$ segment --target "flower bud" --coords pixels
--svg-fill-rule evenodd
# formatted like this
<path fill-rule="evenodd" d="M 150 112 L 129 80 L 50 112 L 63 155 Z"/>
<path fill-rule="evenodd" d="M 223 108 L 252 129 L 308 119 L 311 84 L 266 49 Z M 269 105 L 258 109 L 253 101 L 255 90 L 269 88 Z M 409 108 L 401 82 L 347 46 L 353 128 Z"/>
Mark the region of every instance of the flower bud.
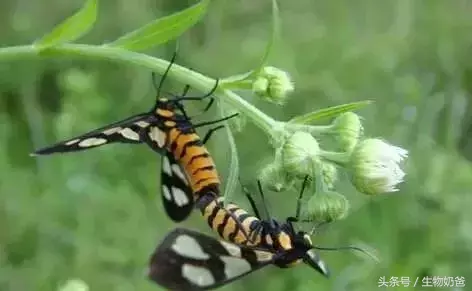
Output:
<path fill-rule="evenodd" d="M 319 153 L 320 149 L 318 143 L 314 137 L 308 133 L 300 131 L 293 134 L 285 143 L 282 150 L 282 159 L 283 165 L 286 171 L 296 176 L 303 176 L 308 175 L 313 176 L 314 170 L 319 162 Z"/>
<path fill-rule="evenodd" d="M 366 139 L 359 143 L 353 151 L 350 159 L 351 181 L 358 191 L 370 195 L 374 195 L 382 193 L 399 191 L 396 186 L 403 181 L 405 174 L 399 165 L 408 155 L 408 151 L 399 147 L 391 145 L 379 139 Z"/>
<path fill-rule="evenodd" d="M 308 200 L 308 204 L 306 210 L 305 219 L 306 219 L 318 222 L 327 223 L 343 219 L 347 216 L 350 206 L 348 201 L 345 196 L 333 191 L 327 191 L 321 192 L 315 194 Z"/>
<path fill-rule="evenodd" d="M 331 189 L 334 188 L 334 184 L 337 180 L 338 176 L 337 167 L 332 163 L 328 162 L 325 162 L 321 163 L 321 168 L 322 166 L 321 172 L 324 184 L 327 188 L 327 189 Z"/>
<path fill-rule="evenodd" d="M 283 164 L 279 161 L 275 160 L 274 162 L 265 166 L 261 171 L 259 176 L 264 185 L 271 191 L 278 192 L 284 191 L 292 187 L 295 181 L 295 176 L 291 175 L 284 169 Z"/>
<path fill-rule="evenodd" d="M 363 132 L 363 127 L 360 119 L 358 115 L 352 112 L 347 112 L 340 115 L 334 120 L 333 125 L 333 130 L 336 134 L 336 139 L 339 143 L 340 147 L 343 151 L 349 152 L 353 150 L 357 143 Z"/>
<path fill-rule="evenodd" d="M 284 103 L 288 94 L 292 92 L 294 88 L 289 76 L 286 72 L 274 67 L 269 66 L 263 68 L 262 72 L 256 78 L 253 83 L 252 89 L 255 94 L 268 101 L 273 103 L 280 104 Z"/>
<path fill-rule="evenodd" d="M 261 77 L 257 77 L 259 78 L 256 78 L 252 85 L 252 91 L 259 96 L 266 96 L 264 95 L 268 93 L 267 92 L 269 85 L 269 80 L 265 78 Z"/>

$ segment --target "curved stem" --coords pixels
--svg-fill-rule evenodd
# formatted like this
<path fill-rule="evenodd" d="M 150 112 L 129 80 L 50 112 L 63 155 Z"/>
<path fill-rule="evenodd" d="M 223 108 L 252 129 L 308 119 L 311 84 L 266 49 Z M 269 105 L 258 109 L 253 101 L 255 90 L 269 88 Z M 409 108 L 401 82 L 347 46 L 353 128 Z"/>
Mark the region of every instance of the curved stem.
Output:
<path fill-rule="evenodd" d="M 313 125 L 301 124 L 289 123 L 289 122 L 285 124 L 285 129 L 293 132 L 298 131 L 304 131 L 310 133 L 314 135 L 321 135 L 319 134 L 327 133 L 332 129 L 332 125 Z"/>
<path fill-rule="evenodd" d="M 19 46 L 0 48 L 0 62 L 19 60 L 23 60 L 29 58 L 54 57 L 64 56 L 107 60 L 127 64 L 137 65 L 157 72 L 163 74 L 169 63 L 168 61 L 153 57 L 140 53 L 133 52 L 119 48 L 104 45 L 64 44 L 49 48 L 41 51 L 37 48 L 31 45 Z M 256 125 L 270 135 L 273 127 L 277 122 L 238 95 L 232 91 L 226 89 L 219 90 L 214 94 L 225 100 L 223 101 L 232 106 L 252 120 Z M 196 89 L 203 92 L 208 92 L 215 84 L 216 80 L 209 77 L 176 64 L 174 64 L 169 72 L 168 76 L 184 84 L 187 84 Z"/>
<path fill-rule="evenodd" d="M 322 157 L 338 164 L 345 166 L 349 161 L 350 156 L 349 153 L 341 152 L 336 152 L 330 151 L 320 150 L 320 156 L 322 156 Z"/>

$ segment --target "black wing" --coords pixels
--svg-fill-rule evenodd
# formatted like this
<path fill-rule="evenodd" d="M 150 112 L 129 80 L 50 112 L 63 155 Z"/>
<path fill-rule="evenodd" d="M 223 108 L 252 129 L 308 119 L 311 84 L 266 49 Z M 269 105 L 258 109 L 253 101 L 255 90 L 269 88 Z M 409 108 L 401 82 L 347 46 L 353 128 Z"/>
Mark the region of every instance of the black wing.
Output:
<path fill-rule="evenodd" d="M 47 155 L 57 153 L 63 153 L 80 151 L 116 142 L 123 143 L 130 143 L 134 144 L 143 142 L 140 137 L 141 132 L 151 125 L 151 115 L 147 113 L 136 115 L 91 131 L 86 133 L 52 145 L 35 151 L 32 155 Z"/>
<path fill-rule="evenodd" d="M 168 234 L 157 248 L 150 259 L 149 278 L 158 284 L 170 290 L 208 290 L 216 288 L 229 283 L 250 273 L 263 267 L 273 263 L 275 259 L 275 254 L 267 251 L 236 245 L 225 241 L 219 240 L 195 231 L 181 228 L 176 228 Z"/>
<path fill-rule="evenodd" d="M 162 157 L 161 168 L 161 183 L 162 199 L 165 211 L 173 221 L 178 222 L 185 220 L 191 213 L 194 207 L 194 201 L 193 192 L 190 186 L 190 183 L 183 168 L 178 164 L 171 152 L 166 151 Z"/>
<path fill-rule="evenodd" d="M 152 125 L 148 127 L 144 130 L 140 131 L 140 140 L 144 142 L 154 151 L 162 155 L 164 155 L 168 151 L 166 147 L 168 143 L 168 133 L 169 129 L 162 126 L 162 122 L 152 115 L 150 118 Z"/>

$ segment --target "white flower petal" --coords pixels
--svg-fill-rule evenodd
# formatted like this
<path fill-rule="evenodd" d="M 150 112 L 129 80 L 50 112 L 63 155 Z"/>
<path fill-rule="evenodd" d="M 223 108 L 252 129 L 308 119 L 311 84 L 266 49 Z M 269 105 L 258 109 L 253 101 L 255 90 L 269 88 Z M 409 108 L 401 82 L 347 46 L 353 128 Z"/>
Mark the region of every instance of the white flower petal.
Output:
<path fill-rule="evenodd" d="M 382 193 L 398 191 L 397 185 L 403 181 L 406 174 L 401 168 L 399 164 L 408 157 L 408 151 L 400 147 L 391 145 L 379 139 L 366 139 L 357 145 L 351 157 L 351 161 L 352 179 L 353 183 L 361 192 L 372 195 Z"/>

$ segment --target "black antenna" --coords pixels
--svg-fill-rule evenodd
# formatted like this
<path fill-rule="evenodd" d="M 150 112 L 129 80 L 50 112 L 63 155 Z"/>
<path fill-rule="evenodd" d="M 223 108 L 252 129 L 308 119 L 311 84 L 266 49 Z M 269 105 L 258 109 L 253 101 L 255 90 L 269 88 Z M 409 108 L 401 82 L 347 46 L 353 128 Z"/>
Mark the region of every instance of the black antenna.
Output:
<path fill-rule="evenodd" d="M 379 264 L 380 261 L 376 256 L 372 254 L 368 251 L 360 247 L 352 246 L 331 247 L 326 247 L 314 246 L 312 248 L 314 249 L 328 251 L 350 250 L 358 251 L 368 256 Z"/>
<path fill-rule="evenodd" d="M 193 100 L 197 101 L 202 100 L 209 97 L 217 90 L 219 83 L 219 79 L 216 79 L 215 85 L 212 88 L 209 92 L 204 95 L 200 96 L 189 96 L 191 97 L 183 96 L 179 96 L 181 97 L 174 96 L 176 101 L 184 101 Z"/>
<path fill-rule="evenodd" d="M 191 127 L 196 128 L 204 126 L 209 125 L 211 125 L 220 122 L 236 117 L 236 116 L 240 114 L 236 113 L 229 116 L 214 120 L 200 123 L 196 124 L 195 124 Z"/>
<path fill-rule="evenodd" d="M 183 92 L 181 96 L 182 97 L 186 96 L 188 93 L 190 89 L 190 85 L 186 84 L 188 85 L 185 85 Z"/>
<path fill-rule="evenodd" d="M 270 216 L 265 199 L 265 197 L 262 188 L 261 181 L 259 180 L 257 180 L 258 189 L 261 196 L 262 201 L 264 210 L 268 219 L 270 219 Z"/>
<path fill-rule="evenodd" d="M 243 191 L 244 191 L 247 198 L 248 199 L 251 206 L 253 210 L 253 211 L 257 218 L 261 219 L 261 217 L 257 207 L 254 200 L 247 190 L 243 186 Z"/>
<path fill-rule="evenodd" d="M 241 177 L 238 177 L 239 182 L 241 186 L 242 190 L 245 194 L 251 206 L 255 216 L 260 220 L 262 219 L 259 212 L 255 202 L 250 193 L 241 181 Z M 254 243 L 257 235 L 262 229 L 263 224 L 258 224 L 258 226 L 250 231 L 248 236 L 247 237 L 248 241 Z M 244 227 L 242 227 L 242 230 L 244 230 Z M 236 221 L 238 221 L 239 222 L 240 221 L 236 219 Z"/>
<path fill-rule="evenodd" d="M 161 89 L 166 78 L 170 70 L 170 69 L 175 62 L 176 59 L 179 46 L 179 44 L 177 40 L 176 43 L 176 47 L 174 51 L 171 59 L 168 66 L 167 66 L 166 70 L 162 76 L 161 78 L 158 86 L 157 87 L 155 82 L 154 82 L 156 74 L 155 72 L 152 72 L 153 83 L 155 88 L 156 89 L 158 98 L 159 98 L 161 93 Z"/>
<path fill-rule="evenodd" d="M 318 223 L 314 226 L 313 227 L 310 231 L 309 234 L 310 236 L 314 234 L 315 231 L 319 228 L 324 227 L 322 226 L 327 225 L 331 222 L 320 222 Z M 301 222 L 314 222 L 311 220 L 304 220 Z"/>
<path fill-rule="evenodd" d="M 209 102 L 203 111 L 204 112 L 208 111 L 211 107 L 213 104 L 215 100 L 214 98 L 211 98 Z"/>
<path fill-rule="evenodd" d="M 296 214 L 295 217 L 297 220 L 298 222 L 299 218 L 301 209 L 302 196 L 303 198 L 304 191 L 307 185 L 308 181 L 309 175 L 306 175 L 303 181 L 301 189 L 297 202 Z"/>

